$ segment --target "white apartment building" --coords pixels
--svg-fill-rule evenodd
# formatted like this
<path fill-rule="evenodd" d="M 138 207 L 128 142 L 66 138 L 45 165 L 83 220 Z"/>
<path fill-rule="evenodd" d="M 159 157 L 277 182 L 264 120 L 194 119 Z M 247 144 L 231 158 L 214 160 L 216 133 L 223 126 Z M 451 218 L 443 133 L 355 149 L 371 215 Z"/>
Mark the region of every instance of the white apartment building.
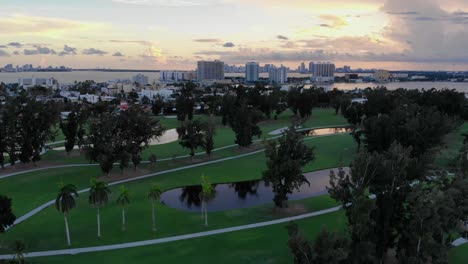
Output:
<path fill-rule="evenodd" d="M 196 72 L 192 71 L 161 71 L 160 74 L 160 81 L 165 82 L 175 82 L 186 81 L 195 80 L 196 78 Z"/>
<path fill-rule="evenodd" d="M 288 76 L 288 72 L 287 68 L 282 65 L 280 66 L 282 67 L 276 67 L 274 66 L 269 68 L 269 79 L 271 83 L 275 83 L 279 84 L 286 83 L 287 81 Z"/>
<path fill-rule="evenodd" d="M 245 80 L 247 83 L 251 83 L 259 81 L 259 64 L 255 62 L 248 62 L 245 67 L 246 68 L 245 73 Z"/>
<path fill-rule="evenodd" d="M 224 78 L 224 62 L 217 60 L 213 61 L 198 61 L 197 64 L 198 65 L 197 70 L 197 80 L 199 81 L 212 80 L 223 80 Z"/>
<path fill-rule="evenodd" d="M 137 83 L 143 86 L 145 86 L 149 84 L 148 77 L 142 74 L 138 74 L 132 77 L 132 81 L 133 83 Z"/>
<path fill-rule="evenodd" d="M 32 88 L 30 87 L 37 86 L 41 86 L 54 89 L 58 89 L 59 87 L 58 81 L 53 78 L 40 78 L 33 77 L 29 78 L 19 78 L 18 81 L 19 86 L 24 88 L 25 89 Z"/>
<path fill-rule="evenodd" d="M 334 81 L 335 69 L 335 64 L 328 62 L 316 62 L 318 63 L 311 62 L 309 65 L 309 70 L 311 71 L 312 75 L 312 80 L 316 82 L 332 82 Z"/>

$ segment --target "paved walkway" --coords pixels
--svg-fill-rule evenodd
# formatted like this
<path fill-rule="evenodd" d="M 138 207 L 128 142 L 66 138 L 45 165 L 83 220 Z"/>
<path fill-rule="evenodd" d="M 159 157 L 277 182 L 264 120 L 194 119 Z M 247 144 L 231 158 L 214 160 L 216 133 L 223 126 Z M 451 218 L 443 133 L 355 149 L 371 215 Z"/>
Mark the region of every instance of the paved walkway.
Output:
<path fill-rule="evenodd" d="M 152 245 L 190 239 L 215 235 L 233 232 L 268 226 L 285 223 L 292 221 L 304 219 L 338 211 L 342 208 L 340 206 L 335 207 L 315 212 L 292 217 L 257 223 L 239 226 L 208 231 L 183 235 L 143 241 L 110 245 L 103 246 L 68 249 L 51 251 L 33 252 L 25 254 L 25 257 L 39 257 L 63 255 L 73 255 L 82 253 L 86 253 L 122 249 Z M 14 255 L 0 255 L 0 259 L 11 259 Z"/>
<path fill-rule="evenodd" d="M 222 162 L 241 158 L 253 155 L 264 152 L 265 150 L 264 148 L 259 150 L 235 156 L 219 159 L 201 163 L 186 166 L 167 170 L 159 172 L 144 175 L 136 177 L 109 183 L 110 186 L 112 186 L 144 179 L 160 175 L 174 172 L 199 167 Z M 13 226 L 10 226 L 8 229 L 12 228 L 16 225 L 30 218 L 55 203 L 55 199 L 45 203 L 22 216 L 16 219 Z M 57 166 L 54 168 L 78 167 L 93 166 L 97 166 L 97 164 L 78 164 L 74 165 L 67 165 Z M 15 174 L 11 174 L 2 176 L 2 178 L 10 177 L 18 174 L 47 169 L 48 168 L 38 168 L 40 169 L 32 170 Z M 309 140 L 324 137 L 333 136 L 337 134 L 333 134 L 331 135 L 325 135 L 306 138 L 303 140 Z M 89 191 L 89 187 L 78 191 L 79 194 L 84 193 Z M 219 150 L 238 145 L 232 145 L 217 149 Z"/>

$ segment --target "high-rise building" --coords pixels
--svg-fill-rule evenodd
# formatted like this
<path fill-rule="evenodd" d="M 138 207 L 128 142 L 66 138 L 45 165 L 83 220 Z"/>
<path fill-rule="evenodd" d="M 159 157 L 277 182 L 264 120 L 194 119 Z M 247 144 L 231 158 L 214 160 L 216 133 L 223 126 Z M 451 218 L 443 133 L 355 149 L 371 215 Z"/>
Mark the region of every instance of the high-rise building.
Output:
<path fill-rule="evenodd" d="M 307 71 L 306 66 L 305 68 L 305 64 L 303 61 L 300 66 L 299 71 L 301 73 L 306 73 Z"/>
<path fill-rule="evenodd" d="M 186 81 L 195 80 L 196 78 L 196 72 L 194 71 L 161 71 L 160 74 L 160 81 L 165 82 L 173 82 Z"/>
<path fill-rule="evenodd" d="M 351 72 L 351 66 L 346 66 L 346 64 L 343 68 L 343 70 L 346 74 L 347 73 Z"/>
<path fill-rule="evenodd" d="M 139 83 L 137 84 L 144 86 L 148 85 L 149 81 L 148 82 L 148 77 L 142 74 L 138 74 L 132 77 L 132 81 L 135 83 Z"/>
<path fill-rule="evenodd" d="M 335 64 L 328 62 L 321 62 L 315 63 L 311 62 L 310 66 L 312 66 L 308 69 L 312 69 L 312 79 L 317 82 L 330 82 L 334 81 L 335 68 Z"/>
<path fill-rule="evenodd" d="M 245 67 L 245 81 L 249 83 L 257 82 L 259 79 L 259 64 L 255 62 L 248 62 Z"/>
<path fill-rule="evenodd" d="M 278 68 L 274 66 L 270 67 L 269 72 L 269 78 L 271 83 L 279 83 L 277 84 L 285 83 L 287 82 L 288 74 L 288 69 L 282 65 L 279 67 Z"/>
<path fill-rule="evenodd" d="M 197 75 L 197 79 L 198 81 L 209 80 L 223 80 L 224 78 L 224 62 L 217 60 L 213 61 L 198 61 Z"/>

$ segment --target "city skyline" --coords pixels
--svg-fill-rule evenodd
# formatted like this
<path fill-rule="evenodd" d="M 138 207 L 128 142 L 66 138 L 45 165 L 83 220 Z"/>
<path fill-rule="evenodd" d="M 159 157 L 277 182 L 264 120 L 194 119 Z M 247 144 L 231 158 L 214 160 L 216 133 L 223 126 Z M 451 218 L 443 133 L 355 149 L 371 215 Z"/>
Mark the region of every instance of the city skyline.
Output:
<path fill-rule="evenodd" d="M 155 0 L 88 0 L 72 3 L 54 0 L 28 1 L 21 2 L 3 1 L 0 16 L 2 27 L 0 34 L 0 65 L 8 64 L 61 65 L 78 68 L 165 69 L 194 70 L 198 60 L 221 60 L 228 64 L 242 65 L 249 61 L 278 64 L 294 68 L 302 62 L 317 61 L 332 61 L 337 65 L 350 65 L 354 68 L 383 68 L 391 70 L 468 70 L 468 53 L 464 50 L 468 43 L 468 2 L 460 0 L 439 1 L 433 0 L 416 0 L 409 2 L 401 0 L 366 0 L 354 1 L 334 0 L 325 2 L 296 0 L 286 2 L 275 0 L 271 1 L 219 0 L 183 0 L 177 1 Z"/>

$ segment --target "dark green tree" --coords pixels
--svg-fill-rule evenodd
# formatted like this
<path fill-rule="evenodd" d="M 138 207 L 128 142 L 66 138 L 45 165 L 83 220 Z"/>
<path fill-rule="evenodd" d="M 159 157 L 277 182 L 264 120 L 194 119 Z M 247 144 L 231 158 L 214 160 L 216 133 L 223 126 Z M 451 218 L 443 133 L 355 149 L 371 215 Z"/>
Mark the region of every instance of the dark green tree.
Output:
<path fill-rule="evenodd" d="M 182 147 L 190 149 L 190 154 L 192 158 L 195 154 L 195 150 L 200 147 L 204 147 L 205 145 L 204 124 L 199 120 L 201 119 L 197 119 L 193 121 L 190 120 L 186 121 L 182 127 L 176 128 L 179 136 L 179 143 Z"/>
<path fill-rule="evenodd" d="M 213 152 L 214 146 L 214 137 L 216 134 L 216 125 L 215 121 L 213 117 L 209 117 L 207 121 L 204 124 L 204 148 L 209 158 L 211 155 L 212 150 Z"/>
<path fill-rule="evenodd" d="M 9 226 L 13 225 L 17 217 L 13 214 L 12 209 L 12 204 L 11 199 L 5 196 L 1 195 L 0 196 L 0 233 L 3 233 Z"/>
<path fill-rule="evenodd" d="M 282 208 L 287 206 L 288 194 L 291 194 L 295 189 L 299 189 L 304 183 L 310 184 L 302 173 L 302 168 L 314 159 L 313 149 L 304 144 L 302 135 L 294 130 L 294 128 L 290 128 L 276 141 L 272 141 L 268 143 L 266 151 L 267 163 L 267 170 L 263 172 L 263 179 L 267 186 L 271 185 L 275 194 L 273 201 L 274 201 L 276 207 Z M 277 147 L 277 142 L 280 145 Z"/>
<path fill-rule="evenodd" d="M 258 124 L 262 119 L 263 117 L 260 111 L 255 108 L 248 106 L 245 101 L 241 101 L 236 104 L 233 110 L 229 119 L 230 125 L 232 129 L 236 135 L 235 143 L 242 147 L 246 147 L 250 146 L 253 142 L 253 137 L 256 136 L 258 137 L 261 136 L 262 132 Z"/>

